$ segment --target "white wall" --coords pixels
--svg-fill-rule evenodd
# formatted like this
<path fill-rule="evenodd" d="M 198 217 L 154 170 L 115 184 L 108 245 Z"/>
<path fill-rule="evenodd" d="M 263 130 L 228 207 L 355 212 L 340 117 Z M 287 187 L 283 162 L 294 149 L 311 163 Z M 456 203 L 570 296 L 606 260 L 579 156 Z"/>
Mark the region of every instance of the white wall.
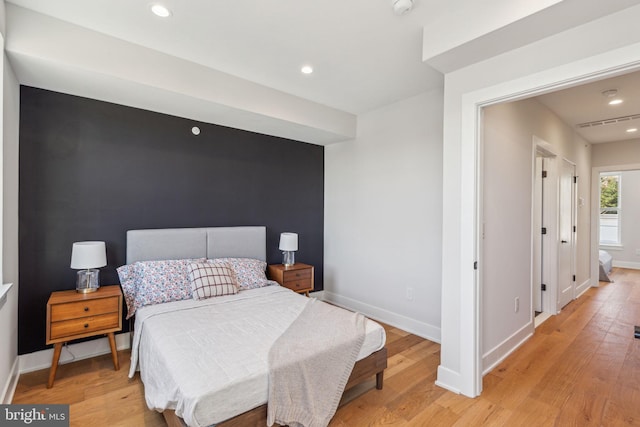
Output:
<path fill-rule="evenodd" d="M 19 85 L 17 79 L 3 53 L 2 76 L 2 97 L 3 101 L 1 118 L 2 122 L 2 160 L 1 164 L 2 190 L 2 229 L 0 233 L 2 244 L 0 267 L 0 273 L 3 283 L 13 283 L 13 287 L 7 292 L 5 302 L 0 304 L 0 403 L 10 403 L 18 374 L 17 339 L 18 329 L 17 318 L 18 296 L 18 145 L 19 119 Z M 0 20 L 4 31 L 4 12 Z M 0 2 L 3 13 L 4 7 L 4 2 Z"/>
<path fill-rule="evenodd" d="M 18 187 L 19 174 L 18 172 L 19 158 L 18 142 L 19 138 L 19 83 L 5 55 L 4 57 L 4 105 L 3 136 L 4 140 L 3 147 L 3 187 L 2 196 L 3 204 L 2 261 L 2 272 L 3 282 L 18 284 Z"/>
<path fill-rule="evenodd" d="M 325 298 L 345 307 L 359 310 L 373 317 L 435 341 L 440 341 L 441 247 L 442 193 L 442 90 L 422 94 L 365 114 L 358 117 L 358 136 L 353 140 L 325 147 L 325 203 L 324 280 Z M 412 289 L 412 300 L 407 300 L 407 287 Z"/>
<path fill-rule="evenodd" d="M 591 223 L 595 220 L 592 220 L 591 203 L 591 193 L 592 153 L 593 145 L 589 144 L 577 134 L 574 134 L 575 139 L 573 145 L 574 151 L 571 157 L 576 164 L 576 174 L 578 178 L 577 187 L 578 194 L 577 219 L 576 254 L 576 284 L 579 294 L 591 286 L 592 257 L 591 247 L 597 243 L 592 242 L 591 237 Z"/>
<path fill-rule="evenodd" d="M 483 370 L 487 370 L 507 355 L 519 343 L 533 333 L 532 299 L 531 288 L 532 228 L 533 135 L 550 143 L 555 153 L 576 164 L 576 174 L 585 185 L 577 185 L 578 196 L 585 200 L 585 206 L 578 210 L 579 222 L 589 224 L 589 209 L 590 181 L 588 177 L 581 176 L 580 171 L 590 173 L 590 146 L 556 115 L 534 98 L 494 105 L 483 109 L 483 215 L 484 229 L 482 269 L 482 342 Z M 589 285 L 589 226 L 581 227 L 576 242 L 576 283 Z M 514 309 L 514 299 L 519 298 L 519 312 Z"/>
<path fill-rule="evenodd" d="M 443 204 L 447 210 L 447 215 L 443 216 L 443 234 L 448 237 L 442 241 L 443 270 L 448 275 L 442 290 L 442 330 L 441 363 L 439 367 L 437 384 L 469 396 L 477 396 L 482 390 L 480 344 L 478 330 L 481 307 L 478 302 L 477 273 L 472 267 L 477 255 L 476 247 L 478 232 L 476 220 L 477 181 L 476 176 L 477 156 L 478 106 L 509 100 L 521 99 L 531 95 L 609 76 L 616 72 L 632 71 L 640 66 L 640 34 L 637 30 L 637 23 L 640 18 L 640 5 L 618 12 L 567 31 L 445 75 L 443 142 Z"/>
<path fill-rule="evenodd" d="M 621 141 L 615 142 L 598 144 L 594 144 L 592 150 L 592 167 L 614 167 L 622 165 L 636 164 L 640 164 L 640 139 L 634 139 L 632 140 Z"/>

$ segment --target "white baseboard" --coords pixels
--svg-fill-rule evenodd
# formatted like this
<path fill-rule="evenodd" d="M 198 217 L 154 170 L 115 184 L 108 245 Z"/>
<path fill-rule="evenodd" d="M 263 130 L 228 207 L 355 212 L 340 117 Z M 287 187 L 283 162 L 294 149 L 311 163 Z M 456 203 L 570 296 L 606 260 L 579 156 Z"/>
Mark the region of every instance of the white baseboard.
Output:
<path fill-rule="evenodd" d="M 534 334 L 534 326 L 532 322 L 529 322 L 501 343 L 483 355 L 482 360 L 483 372 L 483 376 L 485 375 L 493 369 Z"/>
<path fill-rule="evenodd" d="M 545 311 L 534 317 L 534 328 L 536 328 L 554 315 Z"/>
<path fill-rule="evenodd" d="M 457 394 L 461 394 L 459 387 L 457 386 L 460 381 L 460 374 L 440 365 L 438 367 L 436 385 Z"/>
<path fill-rule="evenodd" d="M 324 290 L 320 291 L 310 292 L 310 297 L 313 297 L 324 301 L 325 299 Z"/>
<path fill-rule="evenodd" d="M 613 260 L 612 262 L 612 266 L 615 267 L 625 268 L 632 269 L 636 269 L 640 270 L 640 262 L 620 261 Z"/>
<path fill-rule="evenodd" d="M 576 288 L 576 299 L 578 298 L 590 288 L 592 282 L 590 278 L 586 280 Z"/>
<path fill-rule="evenodd" d="M 346 297 L 324 290 L 322 295 L 324 300 L 336 305 L 352 311 L 357 311 L 369 317 L 421 337 L 437 343 L 441 342 L 441 332 L 440 328 L 393 312 Z M 312 295 L 316 296 L 317 292 Z"/>
<path fill-rule="evenodd" d="M 68 345 L 68 348 L 64 346 L 61 353 L 59 364 L 63 364 L 110 353 L 111 352 L 107 337 L 97 339 Z M 19 374 L 50 368 L 52 362 L 53 350 L 52 348 L 19 356 Z M 117 350 L 129 349 L 130 345 L 130 332 L 115 334 Z"/>
<path fill-rule="evenodd" d="M 12 401 L 19 377 L 19 361 L 18 357 L 16 357 L 13 364 L 11 369 L 10 374 L 4 388 L 1 396 L 0 403 L 5 404 L 10 404 Z"/>

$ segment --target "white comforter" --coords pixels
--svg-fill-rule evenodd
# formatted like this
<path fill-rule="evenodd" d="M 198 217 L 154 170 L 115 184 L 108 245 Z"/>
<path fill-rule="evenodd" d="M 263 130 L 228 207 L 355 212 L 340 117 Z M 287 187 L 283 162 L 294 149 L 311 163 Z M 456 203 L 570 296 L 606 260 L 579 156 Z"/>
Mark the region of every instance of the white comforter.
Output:
<path fill-rule="evenodd" d="M 199 301 L 188 300 L 145 307 L 137 311 L 129 377 L 133 377 L 138 364 L 145 387 L 145 395 L 148 407 L 157 410 L 173 409 L 190 426 L 206 426 L 220 422 L 266 403 L 268 390 L 268 352 L 274 342 L 300 314 L 308 299 L 281 286 L 269 286 L 232 295 Z M 358 360 L 383 347 L 385 340 L 384 328 L 369 319 L 366 326 L 366 338 L 359 355 Z"/>

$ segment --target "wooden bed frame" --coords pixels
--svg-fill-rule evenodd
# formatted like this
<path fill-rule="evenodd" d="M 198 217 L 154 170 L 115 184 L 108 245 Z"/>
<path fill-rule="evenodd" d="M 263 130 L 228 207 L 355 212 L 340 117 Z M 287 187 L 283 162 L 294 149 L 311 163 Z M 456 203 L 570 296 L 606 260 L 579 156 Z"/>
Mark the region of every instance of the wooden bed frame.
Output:
<path fill-rule="evenodd" d="M 255 227 L 219 227 L 143 230 L 128 230 L 127 235 L 127 264 L 139 261 L 170 259 L 193 258 L 244 257 L 266 260 L 266 226 Z M 387 349 L 383 348 L 356 363 L 346 385 L 345 391 L 376 375 L 376 389 L 383 389 L 383 372 L 387 365 Z M 217 424 L 216 427 L 235 427 L 266 426 L 267 406 L 266 404 Z M 169 427 L 186 427 L 183 419 L 177 416 L 173 410 L 164 410 L 163 415 Z"/>
<path fill-rule="evenodd" d="M 384 347 L 356 363 L 353 369 L 345 388 L 347 390 L 367 380 L 374 375 L 376 376 L 376 389 L 381 390 L 383 387 L 383 378 L 384 370 L 387 366 L 387 349 Z M 265 404 L 220 423 L 216 424 L 216 427 L 265 427 L 267 418 L 267 405 Z M 168 427 L 187 427 L 182 418 L 178 417 L 173 410 L 166 410 L 162 412 Z"/>

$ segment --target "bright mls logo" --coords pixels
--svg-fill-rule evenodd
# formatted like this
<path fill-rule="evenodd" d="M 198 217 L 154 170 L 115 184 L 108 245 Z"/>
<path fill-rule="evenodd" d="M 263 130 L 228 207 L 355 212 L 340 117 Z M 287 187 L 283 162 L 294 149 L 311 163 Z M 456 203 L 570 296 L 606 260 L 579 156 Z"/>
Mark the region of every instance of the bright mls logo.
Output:
<path fill-rule="evenodd" d="M 5 426 L 9 427 L 18 426 L 59 427 L 69 427 L 69 405 L 0 405 L 0 426 Z"/>

